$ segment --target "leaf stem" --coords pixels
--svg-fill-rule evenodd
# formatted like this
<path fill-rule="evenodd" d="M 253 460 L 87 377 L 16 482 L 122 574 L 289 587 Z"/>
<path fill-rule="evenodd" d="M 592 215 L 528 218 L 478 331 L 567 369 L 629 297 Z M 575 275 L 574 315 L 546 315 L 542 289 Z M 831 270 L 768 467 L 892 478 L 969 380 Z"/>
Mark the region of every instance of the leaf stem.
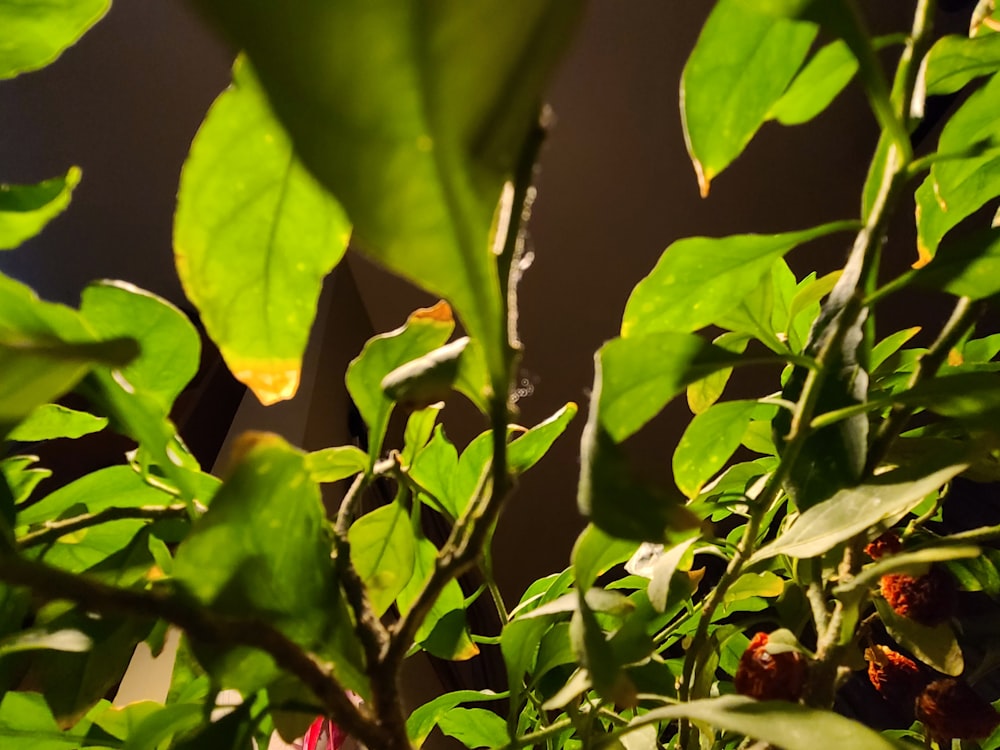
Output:
<path fill-rule="evenodd" d="M 153 521 L 167 519 L 188 517 L 188 507 L 185 503 L 165 506 L 109 507 L 95 513 L 83 514 L 69 518 L 47 522 L 38 530 L 24 534 L 17 541 L 17 548 L 21 550 L 53 542 L 62 537 L 83 529 L 109 522 L 131 519 L 147 519 Z"/>

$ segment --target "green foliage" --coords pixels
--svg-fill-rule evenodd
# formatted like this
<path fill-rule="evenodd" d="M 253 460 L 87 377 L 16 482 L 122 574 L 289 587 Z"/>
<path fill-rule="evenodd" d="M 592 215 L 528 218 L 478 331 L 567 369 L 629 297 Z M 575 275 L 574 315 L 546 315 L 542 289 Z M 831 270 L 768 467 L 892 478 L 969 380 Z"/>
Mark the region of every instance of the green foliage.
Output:
<path fill-rule="evenodd" d="M 203 472 L 178 435 L 170 413 L 199 366 L 200 336 L 178 308 L 125 282 L 101 281 L 84 290 L 79 310 L 41 300 L 20 282 L 0 277 L 0 743 L 5 748 L 243 748 L 277 733 L 292 741 L 322 715 L 371 748 L 419 747 L 437 730 L 471 747 L 738 748 L 753 740 L 792 750 L 838 745 L 886 750 L 898 742 L 834 711 L 844 680 L 859 680 L 871 642 L 903 649 L 932 670 L 971 681 L 994 668 L 990 647 L 966 606 L 922 624 L 915 611 L 934 565 L 934 606 L 979 591 L 987 622 L 998 617 L 997 528 L 973 517 L 966 531 L 942 532 L 966 482 L 997 482 L 1000 337 L 980 315 L 1000 296 L 997 230 L 986 225 L 1000 195 L 1000 23 L 990 3 L 979 3 L 969 37 L 933 35 L 930 3 L 916 3 L 913 27 L 873 39 L 859 5 L 841 0 L 717 0 L 682 73 L 680 116 L 702 194 L 769 122 L 806 125 L 850 86 L 861 86 L 879 129 L 855 218 L 784 233 L 685 238 L 672 243 L 627 299 L 619 336 L 599 348 L 580 456 L 579 506 L 587 521 L 566 571 L 538 579 L 509 610 L 494 577 L 492 537 L 518 477 L 538 463 L 573 424 L 574 402 L 530 428 L 516 423 L 511 395 L 519 361 L 516 295 L 542 95 L 581 12 L 580 2 L 300 0 L 286 4 L 199 0 L 201 9 L 243 52 L 196 137 L 181 177 L 175 221 L 175 258 L 184 287 L 233 373 L 268 403 L 294 394 L 323 279 L 351 246 L 443 300 L 368 342 L 344 373 L 348 391 L 368 430 L 368 451 L 342 444 L 304 453 L 276 435 L 251 433 L 237 440 L 222 479 Z M 104 12 L 106 2 L 0 2 L 0 79 L 50 63 Z M 500 645 L 509 691 L 455 690 L 405 714 L 397 684 L 406 659 L 419 650 L 450 661 L 480 658 L 480 644 Z M 14 249 L 66 208 L 81 173 L 73 167 L 62 178 L 0 189 L 0 249 Z M 169 624 L 183 631 L 167 700 L 112 707 L 106 702 L 140 642 L 161 650 Z M 45 487 L 51 469 L 27 448 L 103 431 L 120 433 L 136 445 L 120 463 Z M 956 300 L 951 319 L 912 349 L 917 326 L 882 331 L 881 301 L 902 289 Z M 692 414 L 666 466 L 638 472 L 630 459 L 632 442 L 684 391 Z M 797 276 L 784 258 L 807 241 L 849 230 L 856 238 L 841 270 Z M 935 144 L 911 144 L 929 96 L 962 94 Z M 447 404 L 458 392 L 485 417 L 485 430 L 459 446 L 449 438 Z M 916 204 L 917 269 L 891 276 L 882 256 L 914 257 L 887 228 Z M 500 633 L 473 633 L 465 610 L 486 591 L 497 609 Z M 335 518 L 327 518 L 318 485 L 344 481 L 346 491 Z M 770 366 L 771 386 L 755 392 L 739 379 L 744 365 Z M 242 693 L 235 710 L 213 717 L 217 693 L 230 687 Z M 938 741 L 934 728 L 917 724 L 907 736 Z M 79 410 L 56 402 L 70 392 L 87 403 Z M 394 412 L 406 417 L 402 438 L 389 426 Z"/>

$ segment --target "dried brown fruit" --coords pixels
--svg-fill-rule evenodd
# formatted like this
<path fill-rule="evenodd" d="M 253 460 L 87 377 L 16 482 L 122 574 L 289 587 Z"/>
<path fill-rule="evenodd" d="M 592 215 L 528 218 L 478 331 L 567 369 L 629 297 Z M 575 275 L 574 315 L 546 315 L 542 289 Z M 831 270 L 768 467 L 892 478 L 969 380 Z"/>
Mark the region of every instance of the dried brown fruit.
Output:
<path fill-rule="evenodd" d="M 955 739 L 976 739 L 988 737 L 1000 724 L 1000 714 L 985 700 L 976 693 L 965 683 L 956 679 L 949 678 L 934 681 L 921 693 L 916 702 L 916 716 L 925 726 L 930 737 L 940 744 Z"/>
<path fill-rule="evenodd" d="M 885 700 L 906 711 L 911 711 L 915 700 L 928 682 L 918 664 L 905 656 L 884 646 L 875 645 L 865 651 L 865 657 L 868 662 L 868 674 L 870 682 Z"/>
<path fill-rule="evenodd" d="M 954 579 L 942 566 L 932 565 L 927 574 L 917 577 L 901 574 L 884 575 L 881 579 L 881 593 L 888 603 L 897 614 L 928 626 L 934 626 L 946 621 L 954 611 L 957 593 Z"/>
<path fill-rule="evenodd" d="M 875 561 L 887 555 L 896 554 L 900 552 L 902 548 L 902 543 L 898 535 L 890 529 L 871 542 L 864 548 L 864 552 Z"/>
<path fill-rule="evenodd" d="M 735 688 L 739 694 L 762 700 L 776 700 L 797 701 L 802 693 L 807 678 L 808 666 L 806 660 L 800 653 L 793 651 L 771 654 L 767 652 L 768 634 L 760 632 L 754 636 L 741 658 L 735 677 Z"/>

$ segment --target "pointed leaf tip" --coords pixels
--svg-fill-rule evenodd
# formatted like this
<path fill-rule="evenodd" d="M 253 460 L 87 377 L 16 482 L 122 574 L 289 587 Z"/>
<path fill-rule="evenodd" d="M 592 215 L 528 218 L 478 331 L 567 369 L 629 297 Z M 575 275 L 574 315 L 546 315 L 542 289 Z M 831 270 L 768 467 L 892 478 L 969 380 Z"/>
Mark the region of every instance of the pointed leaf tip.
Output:
<path fill-rule="evenodd" d="M 299 386 L 301 370 L 296 360 L 239 360 L 233 362 L 232 371 L 235 378 L 249 388 L 265 407 L 294 397 Z"/>

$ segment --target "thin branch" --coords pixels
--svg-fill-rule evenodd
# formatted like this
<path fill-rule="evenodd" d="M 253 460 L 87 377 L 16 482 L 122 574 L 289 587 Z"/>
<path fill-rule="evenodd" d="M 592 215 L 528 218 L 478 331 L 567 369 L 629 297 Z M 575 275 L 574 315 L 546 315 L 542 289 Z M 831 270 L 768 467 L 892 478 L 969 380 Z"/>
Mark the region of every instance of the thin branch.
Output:
<path fill-rule="evenodd" d="M 129 519 L 138 519 L 159 520 L 177 518 L 184 518 L 188 516 L 188 506 L 183 503 L 165 506 L 110 507 L 95 513 L 89 513 L 65 519 L 47 522 L 39 529 L 21 536 L 17 541 L 17 547 L 22 550 L 35 546 L 51 543 L 62 537 L 80 530 L 105 523 Z"/>
<path fill-rule="evenodd" d="M 335 530 L 337 535 L 345 535 L 355 514 L 355 506 L 359 502 L 362 492 L 367 486 L 369 479 L 368 475 L 364 474 L 358 474 L 355 478 L 344 497 L 340 505 L 335 524 Z"/>
<path fill-rule="evenodd" d="M 387 737 L 377 720 L 367 716 L 351 702 L 344 687 L 333 674 L 329 666 L 307 652 L 274 627 L 255 619 L 233 617 L 212 613 L 200 605 L 188 603 L 161 588 L 144 591 L 125 589 L 108 585 L 84 576 L 76 575 L 13 555 L 3 555 L 0 559 L 0 580 L 10 584 L 30 587 L 35 595 L 47 600 L 69 600 L 97 612 L 115 612 L 161 619 L 179 627 L 196 640 L 227 646 L 249 646 L 268 653 L 280 668 L 294 675 L 306 685 L 340 726 L 370 747 L 384 747 Z"/>

